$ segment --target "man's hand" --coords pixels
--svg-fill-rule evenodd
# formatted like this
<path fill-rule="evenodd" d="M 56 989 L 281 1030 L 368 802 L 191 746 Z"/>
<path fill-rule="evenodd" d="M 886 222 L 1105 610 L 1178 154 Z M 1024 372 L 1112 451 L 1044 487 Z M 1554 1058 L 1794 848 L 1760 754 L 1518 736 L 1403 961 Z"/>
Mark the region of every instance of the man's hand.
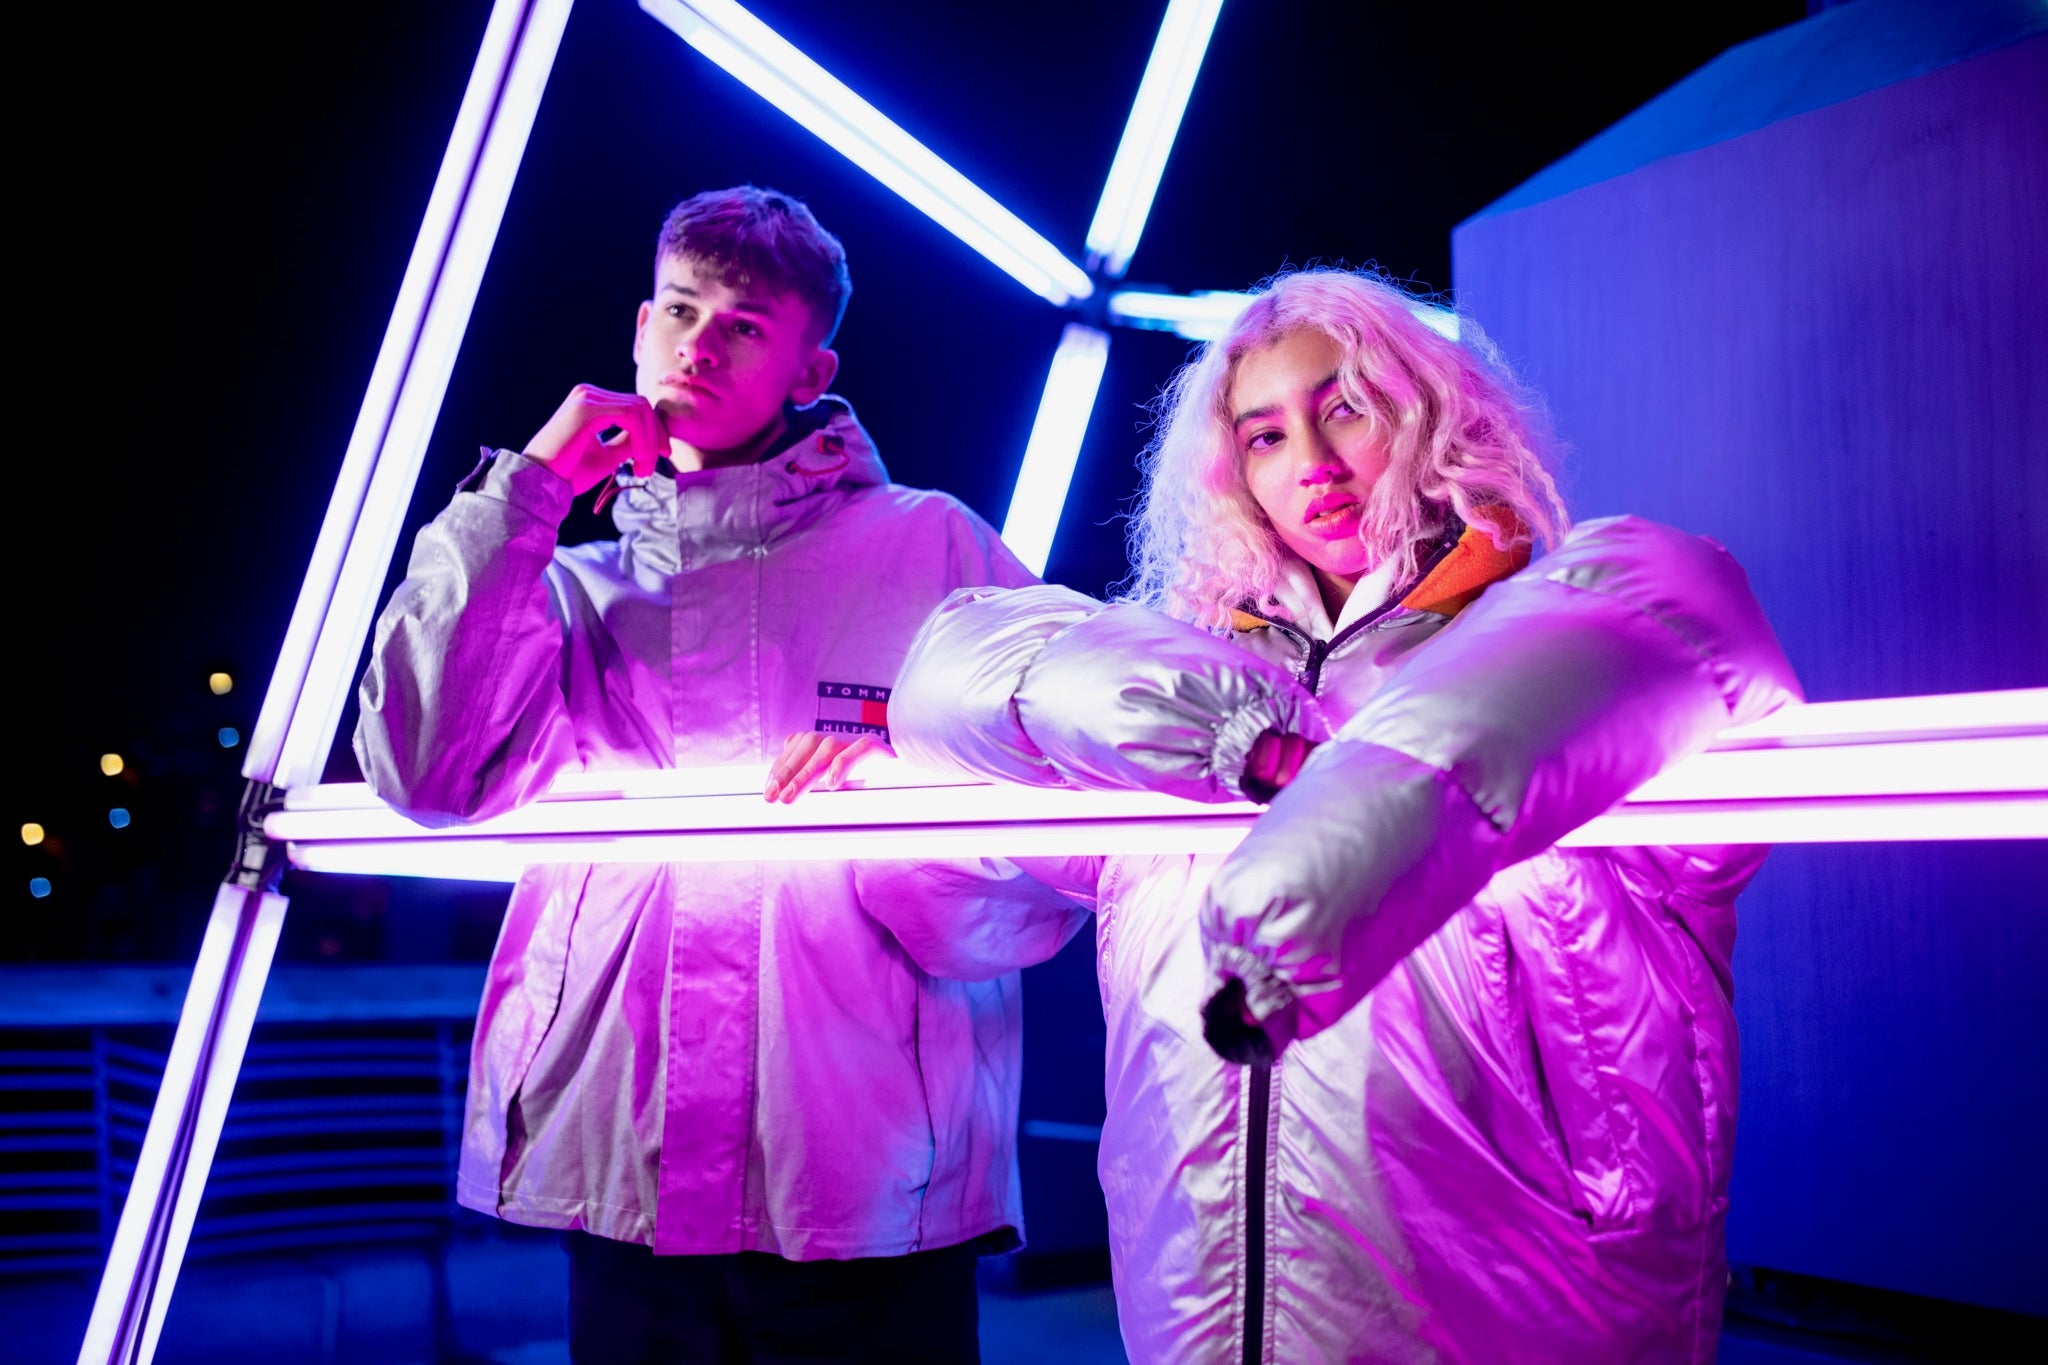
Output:
<path fill-rule="evenodd" d="M 802 731 L 789 737 L 782 755 L 772 767 L 764 793 L 764 800 L 789 804 L 807 789 L 834 790 L 844 786 L 855 767 L 872 755 L 893 756 L 893 750 L 873 733 L 853 736 Z"/>
<path fill-rule="evenodd" d="M 668 431 L 653 406 L 639 394 L 614 392 L 579 383 L 522 453 L 568 481 L 578 496 L 611 478 L 621 463 L 630 459 L 635 475 L 646 478 L 654 472 L 656 460 L 669 453 Z"/>

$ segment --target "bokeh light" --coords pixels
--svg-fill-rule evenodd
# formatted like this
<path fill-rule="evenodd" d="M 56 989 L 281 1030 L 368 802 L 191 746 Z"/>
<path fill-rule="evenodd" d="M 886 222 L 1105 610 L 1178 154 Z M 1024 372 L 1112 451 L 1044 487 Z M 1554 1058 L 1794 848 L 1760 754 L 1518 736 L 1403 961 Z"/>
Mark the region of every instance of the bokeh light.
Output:
<path fill-rule="evenodd" d="M 26 822 L 21 827 L 21 837 L 24 844 L 33 847 L 41 844 L 44 840 L 46 833 L 43 826 L 34 822 Z"/>
<path fill-rule="evenodd" d="M 213 695 L 220 696 L 226 695 L 231 692 L 233 685 L 233 680 L 230 674 L 223 671 L 215 671 L 208 676 L 208 686 Z"/>
<path fill-rule="evenodd" d="M 131 814 L 125 807 L 114 807 L 108 813 L 109 824 L 116 829 L 124 829 L 128 827 L 132 820 Z"/>
<path fill-rule="evenodd" d="M 239 732 L 235 727 L 227 726 L 219 729 L 217 736 L 220 746 L 224 748 L 234 748 L 239 744 L 240 738 Z"/>
<path fill-rule="evenodd" d="M 49 879 L 41 876 L 30 879 L 29 888 L 31 896 L 37 899 L 45 898 L 51 894 L 52 886 Z"/>
<path fill-rule="evenodd" d="M 100 756 L 100 769 L 105 776 L 117 776 L 123 772 L 125 767 L 125 760 L 117 753 L 106 753 Z"/>

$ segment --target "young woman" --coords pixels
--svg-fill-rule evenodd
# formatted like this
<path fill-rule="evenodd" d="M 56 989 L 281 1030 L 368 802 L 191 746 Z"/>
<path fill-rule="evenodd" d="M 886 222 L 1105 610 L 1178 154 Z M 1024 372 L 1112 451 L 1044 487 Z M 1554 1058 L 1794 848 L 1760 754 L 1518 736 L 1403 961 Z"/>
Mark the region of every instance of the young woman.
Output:
<path fill-rule="evenodd" d="M 1108 1114 L 1100 1154 L 1124 1340 L 1137 1361 L 1706 1361 L 1715 1354 L 1725 1277 L 1723 1233 L 1735 1114 L 1736 1036 L 1729 995 L 1735 895 L 1762 861 L 1762 849 L 1564 848 L 1559 839 L 1716 734 L 1797 696 L 1797 684 L 1736 564 L 1714 543 L 1630 518 L 1588 523 L 1569 533 L 1524 405 L 1477 348 L 1438 336 L 1400 292 L 1367 275 L 1315 270 L 1279 277 L 1172 382 L 1135 531 L 1135 599 L 1110 607 L 1057 587 L 959 592 L 927 623 L 889 705 L 896 749 L 921 763 L 1021 782 L 1272 802 L 1229 858 L 1142 855 L 1023 864 L 1034 877 L 1095 908 L 1107 1038 Z M 977 900 L 972 869 L 868 869 L 863 894 L 886 895 L 889 876 L 958 883 L 979 942 L 1004 865 L 984 863 Z"/>

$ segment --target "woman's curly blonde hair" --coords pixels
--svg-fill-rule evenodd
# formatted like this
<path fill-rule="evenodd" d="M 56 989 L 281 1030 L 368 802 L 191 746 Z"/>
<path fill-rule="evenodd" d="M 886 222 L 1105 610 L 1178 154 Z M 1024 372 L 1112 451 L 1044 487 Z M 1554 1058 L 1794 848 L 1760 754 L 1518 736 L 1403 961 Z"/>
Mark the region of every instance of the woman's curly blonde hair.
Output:
<path fill-rule="evenodd" d="M 1544 446 L 1541 414 L 1470 321 L 1459 319 L 1459 341 L 1440 334 L 1420 315 L 1431 308 L 1373 273 L 1318 268 L 1284 273 L 1266 282 L 1223 337 L 1207 345 L 1174 376 L 1156 402 L 1157 434 L 1143 456 L 1144 488 L 1128 535 L 1133 571 L 1123 596 L 1201 625 L 1227 625 L 1233 607 L 1266 602 L 1279 586 L 1290 556 L 1248 489 L 1228 407 L 1236 365 L 1246 353 L 1301 328 L 1319 329 L 1341 347 L 1340 386 L 1347 403 L 1367 418 L 1388 453 L 1389 465 L 1367 499 L 1360 534 L 1377 564 L 1399 556 L 1399 582 L 1412 577 L 1422 550 L 1442 536 L 1453 518 L 1484 527 L 1504 551 L 1519 541 L 1548 549 L 1568 530 L 1569 517 L 1539 453 Z"/>

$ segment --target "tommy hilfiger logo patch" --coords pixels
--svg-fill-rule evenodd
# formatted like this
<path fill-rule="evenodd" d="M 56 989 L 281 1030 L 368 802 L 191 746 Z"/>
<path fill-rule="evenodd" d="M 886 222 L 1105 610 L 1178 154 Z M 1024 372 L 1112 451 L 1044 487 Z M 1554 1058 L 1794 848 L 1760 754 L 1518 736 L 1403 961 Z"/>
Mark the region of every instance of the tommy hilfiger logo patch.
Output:
<path fill-rule="evenodd" d="M 835 682 L 820 682 L 818 686 L 819 710 L 815 730 L 824 733 L 851 734 L 875 734 L 888 741 L 887 704 L 892 690 L 887 687 Z"/>

